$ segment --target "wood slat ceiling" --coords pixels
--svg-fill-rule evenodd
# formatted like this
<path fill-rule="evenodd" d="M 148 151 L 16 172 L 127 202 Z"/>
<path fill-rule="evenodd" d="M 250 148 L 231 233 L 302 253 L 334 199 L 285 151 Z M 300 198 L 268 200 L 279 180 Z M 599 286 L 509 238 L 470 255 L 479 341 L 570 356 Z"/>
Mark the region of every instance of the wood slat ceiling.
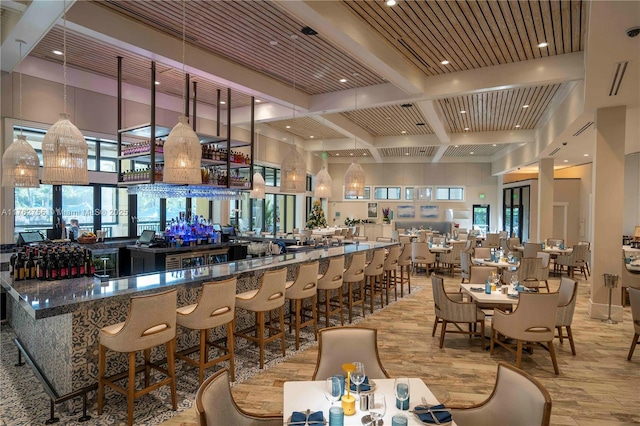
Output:
<path fill-rule="evenodd" d="M 117 79 L 117 56 L 123 56 L 123 81 L 139 87 L 149 89 L 151 76 L 149 59 L 71 31 L 67 29 L 67 62 L 68 66 L 111 78 Z M 182 97 L 184 81 L 182 70 L 169 67 L 160 63 L 156 63 L 156 79 L 160 84 L 155 86 L 158 92 Z M 62 50 L 63 42 L 63 27 L 55 26 L 31 52 L 32 56 L 62 64 L 62 56 L 54 55 L 51 50 Z M 217 89 L 222 90 L 222 100 L 227 101 L 227 88 L 214 82 L 202 78 L 198 76 L 192 76 L 191 81 L 196 81 L 198 101 L 212 105 L 217 103 Z M 250 105 L 250 96 L 232 89 L 232 108 Z M 221 105 L 221 109 L 226 109 L 226 105 Z"/>
<path fill-rule="evenodd" d="M 534 129 L 538 122 L 561 87 L 561 84 L 543 86 L 530 87 L 472 94 L 439 100 L 438 102 L 444 114 L 447 132 L 453 133 L 469 131 L 473 132 L 511 130 L 515 129 L 519 125 L 518 129 Z"/>
<path fill-rule="evenodd" d="M 374 136 L 420 135 L 432 134 L 433 132 L 419 108 L 415 104 L 410 107 L 404 107 L 397 105 L 357 110 L 341 113 L 347 118 L 366 130 Z"/>
<path fill-rule="evenodd" d="M 301 138 L 308 140 L 313 140 L 336 139 L 346 138 L 347 136 L 333 129 L 310 117 L 300 117 L 300 118 L 263 123 L 278 130 L 291 133 Z"/>
<path fill-rule="evenodd" d="M 299 31 L 307 25 L 299 21 L 269 1 L 186 1 L 186 39 L 192 44 L 290 85 L 294 79 L 294 42 L 297 54 L 295 58 L 296 82 L 298 89 L 310 95 L 384 83 L 382 78 L 330 43 L 320 34 L 313 36 L 305 36 Z M 172 36 L 182 39 L 182 2 L 164 0 L 161 7 L 154 1 L 138 1 L 104 0 L 99 4 Z M 295 42 L 291 38 L 292 33 L 300 36 Z M 348 83 L 339 83 L 340 78 L 348 78 Z M 272 45 L 272 40 L 278 44 Z"/>
<path fill-rule="evenodd" d="M 419 157 L 433 157 L 437 151 L 437 147 L 431 146 L 425 146 L 425 147 L 389 148 L 383 148 L 377 149 L 382 157 L 404 157 L 408 158 Z"/>
<path fill-rule="evenodd" d="M 348 158 L 352 158 L 354 157 L 358 158 L 363 157 L 369 157 L 372 155 L 368 149 L 352 149 L 350 150 L 332 150 L 326 151 L 329 157 L 344 158 L 344 157 Z"/>
<path fill-rule="evenodd" d="M 20 12 L 2 7 L 0 10 L 0 38 L 2 44 L 5 40 L 9 34 L 22 15 Z"/>
<path fill-rule="evenodd" d="M 450 146 L 445 152 L 444 157 L 450 157 L 487 156 L 491 156 L 501 150 L 509 146 L 509 144 L 482 144 L 478 145 L 466 145 Z"/>
<path fill-rule="evenodd" d="M 584 50 L 587 16 L 587 2 L 579 0 L 558 1 L 554 0 L 505 1 L 483 0 L 445 1 L 409 1 L 401 0 L 393 7 L 386 6 L 384 1 L 352 1 L 343 0 L 344 4 L 365 22 L 373 28 L 412 63 L 427 75 L 435 75 L 539 58 Z M 544 41 L 548 43 L 548 47 L 538 48 L 537 44 Z M 449 60 L 449 65 L 440 64 L 444 60 Z"/>

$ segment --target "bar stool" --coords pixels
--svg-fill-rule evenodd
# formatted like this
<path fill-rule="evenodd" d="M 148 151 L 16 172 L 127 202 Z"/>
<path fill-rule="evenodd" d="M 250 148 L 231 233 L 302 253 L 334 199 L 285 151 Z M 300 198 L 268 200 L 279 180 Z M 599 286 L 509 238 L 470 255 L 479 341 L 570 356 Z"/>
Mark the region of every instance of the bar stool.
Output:
<path fill-rule="evenodd" d="M 389 251 L 383 265 L 383 274 L 384 272 L 383 283 L 384 288 L 386 291 L 386 300 L 387 306 L 389 303 L 389 296 L 390 288 L 393 287 L 394 291 L 394 297 L 397 302 L 398 291 L 397 290 L 397 270 L 400 252 L 400 247 L 396 245 L 389 248 Z"/>
<path fill-rule="evenodd" d="M 359 252 L 352 255 L 350 266 L 344 270 L 343 279 L 344 283 L 347 287 L 344 295 L 347 299 L 347 303 L 349 316 L 349 323 L 352 323 L 353 308 L 358 305 L 362 306 L 362 314 L 365 318 L 364 295 L 364 280 L 365 278 L 364 271 L 366 259 L 366 252 Z M 356 284 L 358 285 L 357 289 L 358 293 L 354 293 Z"/>
<path fill-rule="evenodd" d="M 296 350 L 299 349 L 300 335 L 300 329 L 313 324 L 314 332 L 314 340 L 317 340 L 317 313 L 316 309 L 317 299 L 317 286 L 319 266 L 319 261 L 301 264 L 299 267 L 297 278 L 293 281 L 286 282 L 285 299 L 289 299 L 290 303 L 289 326 L 290 332 L 295 321 L 295 332 Z M 304 300 L 311 297 L 311 320 L 303 321 L 303 308 Z M 295 300 L 295 309 L 292 305 Z"/>
<path fill-rule="evenodd" d="M 186 328 L 200 331 L 200 345 L 176 353 L 177 357 L 199 368 L 199 384 L 202 384 L 204 377 L 204 370 L 220 362 L 229 360 L 231 381 L 235 381 L 234 355 L 234 339 L 235 299 L 237 279 L 236 277 L 222 281 L 207 282 L 203 284 L 201 294 L 197 303 L 182 307 L 177 309 L 177 324 Z M 227 347 L 208 340 L 208 331 L 216 327 L 224 326 L 226 324 L 226 333 Z M 209 345 L 222 351 L 223 355 L 209 361 Z M 199 360 L 193 360 L 188 355 L 199 350 Z"/>
<path fill-rule="evenodd" d="M 108 386 L 127 397 L 128 413 L 128 426 L 133 424 L 134 399 L 162 386 L 170 385 L 171 393 L 172 409 L 177 410 L 174 357 L 176 328 L 176 317 L 175 312 L 177 300 L 177 289 L 161 293 L 144 296 L 132 297 L 126 321 L 102 328 L 99 333 L 98 416 L 103 413 L 104 385 Z M 129 367 L 128 371 L 109 377 L 105 377 L 106 367 L 106 349 L 129 354 Z M 166 370 L 150 362 L 150 349 L 163 344 L 166 346 L 167 366 Z M 158 382 L 149 385 L 149 373 L 151 367 L 168 377 Z M 135 389 L 135 376 L 138 371 L 145 371 L 145 387 L 139 391 Z M 136 369 L 136 354 L 139 350 L 144 352 L 144 365 Z M 128 388 L 118 386 L 115 382 L 124 378 L 128 378 Z"/>
<path fill-rule="evenodd" d="M 407 282 L 408 286 L 408 293 L 411 294 L 411 284 L 410 280 L 411 274 L 412 246 L 411 242 L 404 245 L 404 246 L 399 256 L 398 261 L 398 266 L 400 269 L 400 287 L 401 297 L 404 297 L 403 289 L 405 281 Z M 405 268 L 407 273 L 407 279 L 404 278 L 404 274 Z"/>
<path fill-rule="evenodd" d="M 330 326 L 330 316 L 339 313 L 340 315 L 340 322 L 342 326 L 344 325 L 343 310 L 343 302 L 340 290 L 343 284 L 344 260 L 344 256 L 331 258 L 326 272 L 318 275 L 318 292 L 324 292 L 324 312 L 322 309 L 322 304 L 319 297 L 317 303 L 317 312 L 318 316 L 325 315 L 326 323 L 326 327 Z M 331 299 L 331 291 L 338 289 L 338 297 Z M 332 302 L 336 303 L 338 307 L 332 310 Z"/>
<path fill-rule="evenodd" d="M 370 312 L 373 313 L 374 309 L 374 299 L 376 295 L 380 295 L 381 306 L 384 306 L 382 286 L 382 276 L 384 271 L 385 253 L 384 248 L 374 250 L 372 259 L 366 266 L 364 271 L 365 277 L 365 297 L 368 289 L 369 290 L 370 302 Z M 380 284 L 378 287 L 376 284 L 378 276 L 380 279 Z"/>
<path fill-rule="evenodd" d="M 236 308 L 240 308 L 245 310 L 255 312 L 256 316 L 256 325 L 248 329 L 234 332 L 234 336 L 246 339 L 258 345 L 259 347 L 260 369 L 264 368 L 264 350 L 266 344 L 277 339 L 281 339 L 282 356 L 286 356 L 286 348 L 284 330 L 284 310 L 287 267 L 276 270 L 266 271 L 263 275 L 259 289 L 245 292 L 236 295 Z M 274 310 L 279 310 L 279 328 L 274 327 L 271 321 L 265 322 L 265 312 L 269 313 Z M 265 339 L 265 328 L 270 332 L 269 337 Z M 255 329 L 255 336 L 248 334 Z"/>

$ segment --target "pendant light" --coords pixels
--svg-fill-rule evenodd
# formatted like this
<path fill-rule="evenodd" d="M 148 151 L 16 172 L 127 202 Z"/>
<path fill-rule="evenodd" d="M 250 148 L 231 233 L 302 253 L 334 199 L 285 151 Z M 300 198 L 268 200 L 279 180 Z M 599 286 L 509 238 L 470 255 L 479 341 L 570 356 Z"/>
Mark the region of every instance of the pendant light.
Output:
<path fill-rule="evenodd" d="M 200 170 L 201 164 L 202 149 L 197 135 L 188 124 L 188 117 L 184 116 L 179 116 L 179 121 L 169 134 L 164 144 L 164 156 L 165 160 L 163 174 L 163 179 L 164 183 L 195 185 L 202 184 L 202 179 Z M 186 33 L 185 24 L 186 20 L 185 1 L 183 0 L 182 5 L 182 28 L 183 32 L 182 45 L 182 67 L 183 75 L 185 75 L 185 57 Z M 183 102 L 185 99 L 185 89 L 183 85 Z"/>
<path fill-rule="evenodd" d="M 35 151 L 22 133 L 22 126 L 20 126 L 20 133 L 15 141 L 7 148 L 2 157 L 2 186 L 14 188 L 35 188 L 39 187 L 39 159 Z M 22 121 L 22 72 L 19 75 L 19 120 Z M 22 48 L 23 40 L 15 40 L 19 43 L 20 55 L 20 61 L 22 61 Z"/>
<path fill-rule="evenodd" d="M 252 199 L 265 199 L 265 192 L 266 186 L 265 181 L 261 173 L 256 171 L 253 176 L 252 180 L 253 184 L 253 188 L 250 193 L 249 198 Z M 256 134 L 256 152 L 258 151 L 259 133 L 258 131 Z"/>
<path fill-rule="evenodd" d="M 89 184 L 87 163 L 88 147 L 84 137 L 80 131 L 69 119 L 70 115 L 66 111 L 67 86 L 66 29 L 66 1 L 63 1 L 63 102 L 64 112 L 60 114 L 59 120 L 48 130 L 43 139 L 42 145 L 43 165 L 43 172 L 42 183 L 57 185 L 85 185 Z"/>
<path fill-rule="evenodd" d="M 297 149 L 294 140 L 281 166 L 281 177 L 280 192 L 287 193 L 302 193 L 306 192 L 306 164 Z M 293 41 L 293 94 L 295 98 L 296 86 L 296 41 L 299 37 L 295 34 L 290 36 Z M 293 103 L 293 119 L 295 122 L 295 103 Z"/>
<path fill-rule="evenodd" d="M 362 168 L 354 159 L 352 163 L 347 170 L 344 177 L 345 197 L 352 198 L 363 198 L 365 195 L 365 175 Z M 354 113 L 356 114 L 354 122 L 357 124 L 357 86 L 355 92 L 355 104 Z M 357 137 L 354 133 L 354 150 L 356 147 Z"/>
<path fill-rule="evenodd" d="M 325 167 L 323 166 L 316 176 L 316 184 L 314 192 L 314 197 L 319 198 L 328 198 L 332 197 L 332 181 L 331 177 Z M 324 148 L 324 139 L 322 142 L 322 148 L 323 154 L 325 153 Z M 324 125 L 324 115 L 323 117 L 323 127 Z"/>

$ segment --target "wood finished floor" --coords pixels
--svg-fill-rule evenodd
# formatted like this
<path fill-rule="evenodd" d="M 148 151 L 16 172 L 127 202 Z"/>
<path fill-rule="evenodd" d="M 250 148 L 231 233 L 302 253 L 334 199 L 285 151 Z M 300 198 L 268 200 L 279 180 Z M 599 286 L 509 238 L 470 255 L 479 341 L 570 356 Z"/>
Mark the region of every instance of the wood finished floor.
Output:
<path fill-rule="evenodd" d="M 621 425 L 640 424 L 640 347 L 631 362 L 626 360 L 633 333 L 630 308 L 625 308 L 624 321 L 616 325 L 610 325 L 588 317 L 587 310 L 590 282 L 579 280 L 579 297 L 573 321 L 573 329 L 577 355 L 572 357 L 568 341 L 561 345 L 556 338 L 555 345 L 561 374 L 555 377 L 548 352 L 538 347 L 532 355 L 524 355 L 522 368 L 540 380 L 546 386 L 553 400 L 552 425 Z M 481 349 L 480 341 L 461 335 L 447 334 L 443 349 L 439 348 L 439 329 L 435 337 L 430 336 L 434 320 L 433 299 L 430 282 L 423 274 L 412 277 L 412 286 L 421 286 L 424 290 L 401 299 L 363 321 L 360 325 L 378 329 L 380 358 L 390 376 L 421 377 L 442 403 L 471 403 L 483 401 L 490 393 L 494 385 L 497 362 L 504 361 L 515 364 L 515 356 L 497 346 L 493 356 Z M 248 412 L 281 414 L 283 405 L 282 396 L 283 383 L 287 381 L 310 380 L 316 363 L 317 345 L 233 387 L 232 393 L 239 406 Z M 197 426 L 196 414 L 192 408 L 163 423 L 166 426 Z M 457 289 L 459 279 L 444 278 L 448 291 Z M 551 291 L 557 289 L 560 280 L 550 280 Z"/>

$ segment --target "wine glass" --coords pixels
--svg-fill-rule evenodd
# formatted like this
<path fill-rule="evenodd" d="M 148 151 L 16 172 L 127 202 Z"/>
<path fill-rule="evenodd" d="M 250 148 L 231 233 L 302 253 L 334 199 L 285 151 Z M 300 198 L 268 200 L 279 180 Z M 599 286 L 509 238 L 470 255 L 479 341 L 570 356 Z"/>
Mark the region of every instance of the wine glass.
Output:
<path fill-rule="evenodd" d="M 351 380 L 356 386 L 356 393 L 359 400 L 360 386 L 364 381 L 365 377 L 365 370 L 363 362 L 353 362 L 355 369 L 351 374 Z"/>
<path fill-rule="evenodd" d="M 332 407 L 335 401 L 336 402 L 340 400 L 343 394 L 343 387 L 342 380 L 337 376 L 333 376 L 326 379 L 325 388 L 325 396 L 329 402 L 330 400 Z"/>
<path fill-rule="evenodd" d="M 386 412 L 386 406 L 385 395 L 382 393 L 372 393 L 373 401 L 369 405 L 370 417 L 372 424 L 377 424 L 377 421 L 382 419 Z"/>
<path fill-rule="evenodd" d="M 409 379 L 404 377 L 400 378 L 396 378 L 394 382 L 394 389 L 396 400 L 396 408 L 403 410 L 408 409 L 408 402 L 410 391 L 409 383 Z"/>

